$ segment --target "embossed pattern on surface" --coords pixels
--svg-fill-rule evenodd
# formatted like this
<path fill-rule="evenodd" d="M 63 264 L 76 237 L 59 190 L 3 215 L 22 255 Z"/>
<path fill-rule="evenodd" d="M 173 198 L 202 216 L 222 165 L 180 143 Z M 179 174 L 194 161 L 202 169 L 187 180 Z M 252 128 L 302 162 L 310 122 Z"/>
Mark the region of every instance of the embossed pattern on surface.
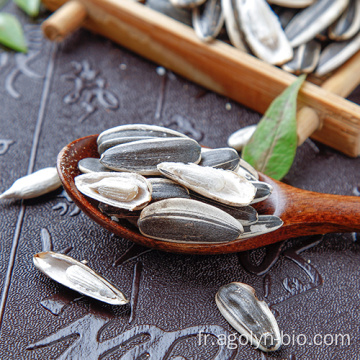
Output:
<path fill-rule="evenodd" d="M 81 213 L 64 191 L 60 189 L 41 198 L 23 201 L 5 201 L 0 204 L 0 283 L 1 287 L 0 316 L 0 359 L 146 359 L 253 359 L 358 359 L 359 330 L 360 248 L 355 234 L 336 234 L 297 239 L 244 253 L 213 256 L 176 255 L 144 248 L 110 234 Z M 26 25 L 25 34 L 31 44 L 29 53 L 25 55 L 0 50 L 0 192 L 9 187 L 13 181 L 31 171 L 55 164 L 57 153 L 72 140 L 121 124 L 141 122 L 168 126 L 188 134 L 205 145 L 212 147 L 225 147 L 227 137 L 241 126 L 257 123 L 259 115 L 242 106 L 201 88 L 168 71 L 160 72 L 157 65 L 146 61 L 107 40 L 81 30 L 61 44 L 52 45 L 41 38 L 38 24 Z M 306 335 L 309 343 L 283 345 L 279 351 L 265 355 L 248 345 L 234 347 L 216 345 L 235 332 L 218 311 L 213 298 L 219 287 L 233 281 L 241 281 L 254 287 L 257 294 L 269 304 L 277 319 L 281 330 L 291 336 Z M 295 163 L 285 181 L 294 186 L 315 191 L 348 195 L 360 195 L 360 159 L 351 159 L 323 145 L 308 140 L 299 148 Z M 87 260 L 89 265 L 116 285 L 131 301 L 124 307 L 114 307 L 97 302 L 63 287 L 36 270 L 32 263 L 32 256 L 38 251 L 52 250 L 65 253 L 79 260 Z M 351 344 L 330 343 L 330 337 L 321 345 L 309 344 L 318 335 L 349 335 Z M 350 98 L 360 104 L 359 87 Z M 199 333 L 206 335 L 200 343 Z M 7 9 L 15 12 L 10 4 Z"/>

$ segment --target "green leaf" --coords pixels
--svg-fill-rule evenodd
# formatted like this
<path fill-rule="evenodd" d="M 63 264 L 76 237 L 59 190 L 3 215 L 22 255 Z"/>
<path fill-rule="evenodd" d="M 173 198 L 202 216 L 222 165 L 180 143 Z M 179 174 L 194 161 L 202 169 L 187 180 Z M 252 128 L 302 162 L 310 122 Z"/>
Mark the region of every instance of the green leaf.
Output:
<path fill-rule="evenodd" d="M 272 102 L 258 125 L 256 130 L 249 142 L 244 148 L 242 154 L 243 159 L 249 163 L 259 171 L 280 181 L 288 172 L 293 162 L 296 152 L 297 142 L 296 105 L 298 92 L 305 79 L 306 75 L 300 75 L 297 80 L 286 89 L 276 98 Z"/>
<path fill-rule="evenodd" d="M 40 0 L 14 0 L 15 3 L 25 12 L 29 15 L 33 17 L 35 17 L 39 14 L 40 4 Z"/>
<path fill-rule="evenodd" d="M 27 52 L 27 48 L 24 36 L 20 22 L 12 15 L 7 13 L 0 13 L 0 43 L 4 45 L 17 51 L 23 52 Z"/>

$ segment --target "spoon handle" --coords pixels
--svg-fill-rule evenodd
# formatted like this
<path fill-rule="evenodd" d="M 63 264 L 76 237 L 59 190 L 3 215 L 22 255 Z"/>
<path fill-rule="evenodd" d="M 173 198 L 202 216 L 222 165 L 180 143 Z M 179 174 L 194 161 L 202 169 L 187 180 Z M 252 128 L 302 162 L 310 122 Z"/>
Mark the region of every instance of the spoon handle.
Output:
<path fill-rule="evenodd" d="M 347 196 L 324 194 L 301 190 L 298 190 L 289 200 L 285 215 L 291 217 L 291 223 L 300 223 L 304 226 L 315 231 L 317 233 L 340 232 L 349 232 L 360 231 L 360 197 L 352 196 Z"/>

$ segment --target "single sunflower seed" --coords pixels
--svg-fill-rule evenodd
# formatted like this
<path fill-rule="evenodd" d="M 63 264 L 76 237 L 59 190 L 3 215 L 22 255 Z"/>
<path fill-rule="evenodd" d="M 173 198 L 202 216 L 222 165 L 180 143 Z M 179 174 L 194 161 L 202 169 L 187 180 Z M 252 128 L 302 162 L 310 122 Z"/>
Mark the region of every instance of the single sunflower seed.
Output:
<path fill-rule="evenodd" d="M 148 140 L 137 141 L 115 146 L 105 151 L 102 155 L 100 161 L 103 165 L 111 169 L 119 171 L 133 171 L 145 175 L 155 175 L 160 174 L 156 166 L 160 163 L 166 161 L 198 163 L 201 158 L 201 147 L 195 140 L 188 138 L 164 138 L 162 139 L 156 138 Z"/>
<path fill-rule="evenodd" d="M 46 252 L 42 252 L 34 255 L 33 261 L 36 268 L 52 279 L 65 286 L 80 293 L 106 303 L 114 305 L 124 305 L 128 302 L 123 293 L 108 281 L 86 265 L 66 255 L 48 251 Z"/>
<path fill-rule="evenodd" d="M 219 243 L 231 241 L 237 238 L 243 230 L 241 223 L 225 212 L 215 207 L 195 200 L 178 198 L 159 201 L 149 205 L 142 210 L 138 223 L 139 230 L 145 236 L 160 240 L 173 242 L 196 243 Z"/>
<path fill-rule="evenodd" d="M 38 197 L 45 194 L 57 189 L 61 186 L 61 182 L 59 178 L 58 173 L 55 167 L 49 167 L 37 171 L 16 180 L 11 187 L 0 195 L 0 199 L 28 199 Z"/>
<path fill-rule="evenodd" d="M 313 39 L 319 33 L 335 21 L 341 14 L 349 3 L 349 0 L 318 0 L 312 5 L 306 8 L 294 16 L 294 17 L 285 28 L 285 33 L 289 40 L 292 47 L 296 47 Z"/>
<path fill-rule="evenodd" d="M 268 306 L 264 301 L 259 301 L 255 294 L 255 290 L 247 284 L 237 282 L 233 282 L 221 287 L 215 296 L 215 300 L 219 310 L 232 327 L 236 330 L 250 342 L 254 346 L 265 352 L 278 350 L 281 345 L 281 338 L 279 328 L 275 318 Z"/>

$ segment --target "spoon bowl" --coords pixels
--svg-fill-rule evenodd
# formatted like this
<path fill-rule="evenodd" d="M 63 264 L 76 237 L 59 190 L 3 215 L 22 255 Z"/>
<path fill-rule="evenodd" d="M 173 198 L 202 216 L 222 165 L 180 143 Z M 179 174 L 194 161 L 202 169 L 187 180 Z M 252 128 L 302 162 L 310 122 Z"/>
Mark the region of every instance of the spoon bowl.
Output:
<path fill-rule="evenodd" d="M 81 159 L 89 157 L 99 158 L 96 141 L 98 135 L 92 135 L 75 140 L 63 148 L 58 156 L 57 167 L 60 178 L 64 188 L 76 205 L 88 216 L 110 232 L 144 246 L 168 252 L 194 254 L 219 254 L 239 252 L 260 247 L 291 238 L 310 235 L 337 232 L 355 232 L 360 231 L 360 197 L 324 194 L 298 189 L 275 180 L 260 173 L 260 180 L 269 183 L 273 188 L 272 194 L 265 200 L 259 203 L 253 204 L 260 215 L 275 215 L 281 218 L 284 222 L 283 226 L 272 232 L 246 239 L 240 239 L 213 244 L 200 244 L 169 242 L 145 237 L 131 224 L 118 223 L 112 220 L 98 209 L 97 204 L 94 200 L 88 198 L 78 191 L 74 182 L 74 178 L 81 173 L 78 168 L 78 163 Z"/>

